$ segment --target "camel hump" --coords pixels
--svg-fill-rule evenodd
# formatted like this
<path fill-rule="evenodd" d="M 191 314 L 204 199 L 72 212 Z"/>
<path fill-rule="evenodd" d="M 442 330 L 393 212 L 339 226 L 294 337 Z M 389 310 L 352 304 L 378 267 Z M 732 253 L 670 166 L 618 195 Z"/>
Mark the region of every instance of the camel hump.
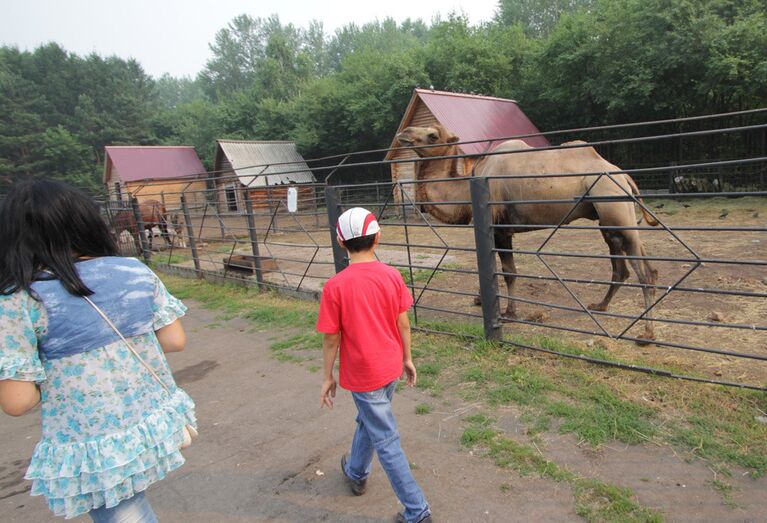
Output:
<path fill-rule="evenodd" d="M 570 151 L 577 151 L 585 157 L 589 157 L 594 158 L 603 159 L 599 154 L 593 147 L 589 146 L 590 147 L 581 147 L 570 149 Z M 574 140 L 562 143 L 561 146 L 568 146 L 585 145 L 589 143 L 587 141 L 581 140 Z"/>
<path fill-rule="evenodd" d="M 494 150 L 497 151 L 508 151 L 524 149 L 531 149 L 532 147 L 525 142 L 521 140 L 508 140 L 498 145 Z"/>

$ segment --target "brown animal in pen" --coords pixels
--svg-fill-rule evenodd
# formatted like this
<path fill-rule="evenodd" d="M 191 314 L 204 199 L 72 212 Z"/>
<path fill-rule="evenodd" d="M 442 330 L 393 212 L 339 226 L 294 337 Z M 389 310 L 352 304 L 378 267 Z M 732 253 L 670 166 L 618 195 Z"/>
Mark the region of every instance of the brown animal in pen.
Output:
<path fill-rule="evenodd" d="M 432 205 L 427 202 L 470 201 L 468 175 L 490 178 L 490 200 L 510 202 L 504 205 L 492 205 L 493 223 L 519 225 L 513 228 L 498 228 L 494 230 L 496 248 L 511 251 L 514 233 L 538 230 L 547 225 L 566 224 L 581 218 L 599 221 L 600 226 L 628 228 L 624 229 L 603 229 L 601 233 L 612 256 L 628 256 L 632 258 L 612 258 L 612 283 L 601 302 L 589 305 L 590 310 L 605 311 L 620 285 L 629 278 L 628 260 L 643 285 L 644 305 L 649 308 L 653 302 L 657 272 L 645 258 L 647 253 L 636 229 L 629 229 L 637 224 L 632 201 L 591 201 L 579 203 L 575 208 L 569 203 L 513 203 L 518 201 L 575 200 L 587 192 L 591 196 L 626 197 L 639 194 L 638 188 L 631 177 L 603 158 L 591 147 L 536 151 L 522 140 L 509 140 L 499 145 L 493 152 L 533 149 L 529 152 L 486 156 L 475 165 L 473 172 L 459 176 L 456 157 L 415 162 L 416 181 L 446 178 L 457 178 L 462 180 L 416 184 L 416 198 L 423 210 L 444 223 L 467 224 L 472 220 L 471 204 Z M 398 143 L 403 146 L 435 146 L 413 150 L 420 158 L 433 158 L 460 154 L 455 144 L 460 139 L 443 126 L 436 124 L 429 127 L 408 127 L 396 136 Z M 512 252 L 498 252 L 509 296 L 513 297 L 516 269 Z M 549 174 L 606 173 L 617 173 L 600 178 L 596 175 L 545 177 Z M 646 320 L 642 339 L 654 339 L 653 324 Z M 510 298 L 504 315 L 512 318 L 516 317 L 515 301 Z M 659 224 L 645 209 L 641 208 L 646 222 L 651 225 Z"/>

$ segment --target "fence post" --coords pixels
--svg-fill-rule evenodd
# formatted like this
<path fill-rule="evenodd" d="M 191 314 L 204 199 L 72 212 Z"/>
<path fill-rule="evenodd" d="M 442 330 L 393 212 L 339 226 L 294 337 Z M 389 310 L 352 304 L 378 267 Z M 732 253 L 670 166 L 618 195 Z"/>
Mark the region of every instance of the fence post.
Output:
<path fill-rule="evenodd" d="M 499 340 L 502 336 L 502 327 L 500 321 L 500 311 L 496 270 L 495 254 L 493 250 L 495 246 L 492 217 L 492 212 L 489 205 L 490 195 L 489 179 L 485 177 L 471 177 L 470 182 L 470 190 L 472 205 L 480 294 L 485 336 L 489 340 Z"/>
<path fill-rule="evenodd" d="M 340 246 L 336 240 L 337 237 L 336 226 L 338 219 L 342 213 L 341 212 L 340 200 L 338 192 L 338 188 L 326 185 L 325 194 L 329 227 L 335 267 L 337 273 L 343 270 L 348 264 L 345 250 Z"/>
<path fill-rule="evenodd" d="M 146 263 L 150 261 L 151 254 L 149 250 L 145 234 L 144 223 L 142 218 L 138 200 L 132 196 L 130 201 L 137 229 L 137 235 L 139 242 L 139 249 Z M 152 234 L 151 229 L 149 234 Z"/>
<path fill-rule="evenodd" d="M 255 265 L 256 279 L 258 284 L 258 288 L 262 290 L 263 277 L 260 254 L 258 244 L 255 221 L 253 213 L 253 208 L 249 190 L 244 191 L 244 198 L 248 227 L 249 237 L 251 245 L 251 249 L 255 260 Z"/>
<path fill-rule="evenodd" d="M 202 273 L 196 243 L 195 241 L 193 227 L 190 214 L 184 193 L 180 194 L 180 200 L 187 230 L 189 248 L 191 249 L 196 275 L 200 278 L 202 277 Z"/>
<path fill-rule="evenodd" d="M 212 206 L 216 214 L 216 217 L 218 221 L 220 230 L 221 240 L 225 240 L 226 236 L 225 227 L 222 216 L 221 215 L 219 209 L 217 205 Z M 206 201 L 206 206 L 208 205 Z"/>

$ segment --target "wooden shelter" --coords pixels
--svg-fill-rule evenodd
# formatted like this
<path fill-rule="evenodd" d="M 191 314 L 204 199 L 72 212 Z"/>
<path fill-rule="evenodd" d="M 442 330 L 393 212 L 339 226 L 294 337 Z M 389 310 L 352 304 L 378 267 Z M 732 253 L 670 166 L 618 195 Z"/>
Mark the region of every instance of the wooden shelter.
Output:
<path fill-rule="evenodd" d="M 106 146 L 103 181 L 109 194 L 110 201 L 116 202 L 127 201 L 131 195 L 138 200 L 154 199 L 162 202 L 168 207 L 180 207 L 180 193 L 188 191 L 187 201 L 204 200 L 204 192 L 206 188 L 206 171 L 199 159 L 193 146 Z"/>
<path fill-rule="evenodd" d="M 315 206 L 315 178 L 304 159 L 298 152 L 293 141 L 250 141 L 218 140 L 215 161 L 215 182 L 219 212 L 239 213 L 244 211 L 244 191 L 248 190 L 254 209 L 273 208 L 278 201 L 287 199 L 287 188 L 295 185 L 298 189 L 298 199 L 300 207 Z"/>
<path fill-rule="evenodd" d="M 508 138 L 521 135 L 534 135 L 540 132 L 522 111 L 514 100 L 425 89 L 415 89 L 396 134 L 408 127 L 427 127 L 436 123 L 441 124 L 459 137 L 460 141 L 469 141 L 480 140 L 479 142 L 460 145 L 461 154 L 478 155 L 491 150 L 501 142 L 498 138 Z M 393 182 L 412 180 L 414 176 L 414 163 L 409 162 L 391 164 L 391 174 Z M 394 194 L 396 202 L 412 201 L 415 184 L 401 184 L 403 195 L 398 185 L 394 185 Z M 391 150 L 386 156 L 386 160 L 416 159 L 416 154 L 411 150 Z M 466 158 L 459 159 L 458 166 L 459 173 L 469 172 L 479 156 L 471 156 Z M 550 145 L 544 136 L 530 136 L 522 139 L 533 147 L 541 147 Z M 398 143 L 393 139 L 391 148 L 398 147 Z"/>

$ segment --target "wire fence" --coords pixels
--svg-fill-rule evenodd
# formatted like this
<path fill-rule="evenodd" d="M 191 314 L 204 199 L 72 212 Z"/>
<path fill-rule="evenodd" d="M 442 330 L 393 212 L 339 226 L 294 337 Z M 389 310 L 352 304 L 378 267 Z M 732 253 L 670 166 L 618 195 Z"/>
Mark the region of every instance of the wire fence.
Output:
<path fill-rule="evenodd" d="M 421 330 L 490 339 L 509 346 L 645 373 L 767 391 L 767 157 L 764 153 L 764 137 L 766 110 L 748 112 L 748 125 L 718 125 L 708 129 L 594 140 L 536 149 L 491 149 L 477 158 L 439 143 L 422 146 L 406 141 L 421 157 L 404 160 L 372 160 L 370 151 L 323 159 L 312 167 L 321 183 L 293 185 L 294 192 L 243 185 L 236 176 L 216 174 L 203 189 L 180 181 L 176 187 L 148 182 L 132 189 L 130 200 L 105 202 L 104 211 L 126 254 L 141 256 L 165 271 L 222 282 L 235 282 L 317 299 L 326 280 L 349 263 L 335 239 L 334 223 L 345 208 L 364 206 L 377 214 L 383 231 L 377 257 L 400 271 L 414 298 L 414 326 Z M 739 157 L 674 160 L 662 165 L 622 168 L 606 151 L 640 149 L 675 140 L 735 141 L 739 137 L 751 144 Z M 391 180 L 391 168 L 402 163 L 415 164 L 416 178 Z M 455 177 L 454 165 L 468 158 L 475 162 L 471 171 Z"/>

